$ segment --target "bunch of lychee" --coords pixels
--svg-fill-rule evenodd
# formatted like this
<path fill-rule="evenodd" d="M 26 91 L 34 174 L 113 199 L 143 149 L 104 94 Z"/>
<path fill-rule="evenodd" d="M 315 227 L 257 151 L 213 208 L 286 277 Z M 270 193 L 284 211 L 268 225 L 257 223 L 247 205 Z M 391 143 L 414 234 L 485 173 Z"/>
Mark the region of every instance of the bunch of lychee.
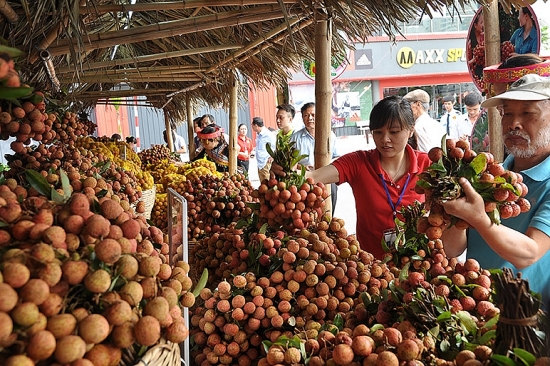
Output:
<path fill-rule="evenodd" d="M 462 220 L 451 216 L 445 212 L 441 203 L 450 200 L 456 199 L 464 195 L 461 187 L 458 182 L 459 178 L 463 177 L 467 178 L 473 187 L 483 198 L 485 202 L 485 210 L 494 223 L 499 224 L 500 220 L 518 216 L 522 212 L 527 212 L 530 208 L 530 202 L 524 198 L 528 191 L 527 187 L 523 182 L 522 175 L 506 169 L 500 164 L 494 161 L 493 154 L 486 152 L 482 152 L 478 155 L 475 151 L 471 150 L 468 141 L 447 139 L 445 150 L 437 147 L 431 149 L 428 154 L 433 164 L 419 175 L 419 179 L 415 188 L 420 193 L 424 193 L 426 198 L 425 205 L 429 212 L 428 216 L 419 220 L 417 224 L 418 233 L 425 233 L 430 240 L 438 239 L 449 223 L 460 229 L 468 229 L 468 224 Z"/>
<path fill-rule="evenodd" d="M 306 228 L 322 218 L 325 201 L 329 195 L 323 183 L 318 182 L 316 183 L 309 177 L 304 183 L 299 186 L 293 184 L 288 186 L 284 181 L 278 181 L 275 177 L 262 182 L 258 188 L 252 195 L 260 200 L 260 208 L 259 215 L 261 224 L 266 223 L 271 227 L 282 227 L 287 231 L 298 230 Z"/>
<path fill-rule="evenodd" d="M 128 348 L 137 357 L 138 348 L 154 346 L 162 337 L 172 342 L 180 343 L 189 335 L 182 314 L 182 307 L 193 305 L 195 298 L 191 292 L 192 282 L 188 275 L 189 265 L 181 261 L 172 266 L 168 262 L 168 246 L 160 229 L 148 225 L 144 218 L 124 209 L 119 202 L 109 198 L 75 193 L 66 204 L 57 205 L 46 197 L 30 192 L 20 185 L 0 185 L 0 245 L 1 295 L 0 304 L 0 365 L 25 365 L 80 362 L 79 364 L 109 365 L 120 363 L 123 349 Z"/>

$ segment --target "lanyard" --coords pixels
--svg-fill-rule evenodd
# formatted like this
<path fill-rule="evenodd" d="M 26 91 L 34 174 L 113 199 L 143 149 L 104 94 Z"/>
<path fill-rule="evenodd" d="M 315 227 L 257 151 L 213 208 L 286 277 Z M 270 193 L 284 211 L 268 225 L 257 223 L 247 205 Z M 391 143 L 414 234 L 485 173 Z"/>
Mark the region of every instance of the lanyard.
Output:
<path fill-rule="evenodd" d="M 383 174 L 379 174 L 387 197 L 388 202 L 393 211 L 393 216 L 395 217 L 397 213 L 396 211 L 396 207 L 399 206 L 403 197 L 410 180 L 410 173 L 407 174 L 407 179 L 395 205 L 394 204 L 391 198 L 387 185 L 383 176 Z"/>

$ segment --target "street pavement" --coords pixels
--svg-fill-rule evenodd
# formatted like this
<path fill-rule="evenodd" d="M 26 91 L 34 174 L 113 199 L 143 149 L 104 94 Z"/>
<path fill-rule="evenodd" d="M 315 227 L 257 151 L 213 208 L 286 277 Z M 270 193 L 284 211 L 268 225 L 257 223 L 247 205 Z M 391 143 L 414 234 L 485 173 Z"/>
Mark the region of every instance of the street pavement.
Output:
<path fill-rule="evenodd" d="M 355 201 L 351 188 L 347 183 L 339 185 L 338 190 L 337 201 L 334 213 L 334 217 L 339 218 L 344 220 L 346 228 L 349 234 L 355 234 L 357 218 L 356 216 Z M 351 136 L 342 136 L 337 138 L 336 145 L 336 149 L 339 155 L 343 155 L 352 151 L 372 149 L 375 147 L 372 138 L 369 139 L 369 143 L 367 143 L 365 135 L 353 135 Z M 254 187 L 257 188 L 260 184 L 257 171 L 256 158 L 250 159 L 249 179 Z"/>

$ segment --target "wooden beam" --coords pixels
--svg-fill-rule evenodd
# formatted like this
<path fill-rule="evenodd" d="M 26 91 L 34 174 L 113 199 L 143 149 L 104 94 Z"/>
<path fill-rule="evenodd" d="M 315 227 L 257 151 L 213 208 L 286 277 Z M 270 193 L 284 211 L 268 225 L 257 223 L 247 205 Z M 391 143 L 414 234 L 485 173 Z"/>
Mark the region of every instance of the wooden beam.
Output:
<path fill-rule="evenodd" d="M 12 24 L 16 24 L 19 20 L 19 18 L 17 14 L 13 9 L 7 2 L 6 0 L 0 0 L 0 13 Z"/>
<path fill-rule="evenodd" d="M 161 95 L 165 97 L 167 93 L 173 92 L 175 89 L 161 88 L 157 88 L 153 89 L 140 89 L 118 90 L 99 91 L 77 92 L 73 93 L 69 93 L 67 97 L 75 99 L 75 98 L 90 99 L 115 98 L 131 96 L 150 96 Z"/>
<path fill-rule="evenodd" d="M 134 12 L 151 11 L 174 10 L 181 10 L 198 8 L 203 7 L 247 6 L 271 4 L 278 4 L 280 0 L 189 0 L 185 1 L 159 2 L 115 5 L 115 4 L 94 6 L 94 5 L 80 7 L 80 14 L 101 14 L 111 12 Z M 291 4 L 295 4 L 297 0 L 282 0 L 283 3 Z"/>
<path fill-rule="evenodd" d="M 300 18 L 296 17 L 293 17 L 289 19 L 288 23 L 283 23 L 263 36 L 248 44 L 248 45 L 233 53 L 228 57 L 216 64 L 211 66 L 206 72 L 207 73 L 211 72 L 216 69 L 222 66 L 235 59 L 261 44 L 277 35 L 279 33 L 287 29 L 287 27 L 291 27 L 300 21 Z"/>
<path fill-rule="evenodd" d="M 483 8 L 482 15 L 484 19 L 484 27 L 485 31 L 484 35 L 485 51 L 485 66 L 488 66 L 500 63 L 500 58 L 501 54 L 500 47 L 500 29 L 499 22 L 498 1 L 494 0 Z M 502 133 L 501 116 L 496 108 L 488 108 L 489 150 L 494 155 L 495 161 L 503 161 L 504 157 L 504 143 Z"/>
<path fill-rule="evenodd" d="M 237 158 L 240 148 L 237 141 L 238 129 L 238 95 L 239 81 L 232 72 L 230 80 L 231 84 L 229 103 L 229 132 L 228 130 L 229 138 L 229 154 L 228 158 L 229 162 L 229 171 L 230 175 L 237 174 Z"/>
<path fill-rule="evenodd" d="M 168 52 L 132 57 L 130 58 L 116 59 L 109 61 L 82 64 L 84 65 L 78 69 L 83 71 L 104 68 L 110 68 L 130 64 L 138 64 L 144 62 L 150 62 L 170 58 L 187 56 L 204 53 L 235 49 L 242 47 L 241 45 L 231 44 L 227 45 L 223 45 L 190 49 Z M 75 71 L 74 65 L 73 67 L 62 67 L 56 70 L 58 74 L 73 72 Z M 179 66 L 183 68 L 187 66 Z"/>
<path fill-rule="evenodd" d="M 161 38 L 179 36 L 187 34 L 233 26 L 248 24 L 263 21 L 279 19 L 284 16 L 276 6 L 269 6 L 255 8 L 254 11 L 249 10 L 231 11 L 223 13 L 203 16 L 175 21 L 164 22 L 112 32 L 93 34 L 88 34 L 83 47 L 86 47 L 80 52 L 111 47 L 121 44 L 125 44 L 155 40 Z M 58 41 L 55 46 L 49 47 L 48 50 L 52 56 L 67 55 L 70 44 L 74 42 L 73 38 Z"/>
<path fill-rule="evenodd" d="M 65 78 L 58 80 L 62 83 L 109 83 L 145 83 L 168 82 L 198 82 L 204 79 L 197 77 L 173 76 L 169 76 L 157 77 L 153 76 L 146 78 L 144 78 L 138 75 L 131 75 L 127 77 L 119 76 L 113 76 L 111 77 L 100 74 L 96 76 L 90 75 L 83 76 L 79 78 Z"/>

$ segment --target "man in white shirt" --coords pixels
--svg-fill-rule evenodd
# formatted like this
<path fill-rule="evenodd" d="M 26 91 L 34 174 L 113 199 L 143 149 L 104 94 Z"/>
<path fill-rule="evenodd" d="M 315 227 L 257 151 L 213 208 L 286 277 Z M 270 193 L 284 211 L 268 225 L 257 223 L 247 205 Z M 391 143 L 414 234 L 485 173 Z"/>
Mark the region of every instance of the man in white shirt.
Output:
<path fill-rule="evenodd" d="M 447 96 L 443 98 L 443 107 L 444 113 L 441 117 L 440 122 L 446 131 L 447 138 L 458 140 L 460 136 L 457 126 L 459 117 L 461 113 L 454 109 L 455 100 L 453 96 Z"/>
<path fill-rule="evenodd" d="M 434 147 L 441 147 L 441 140 L 446 130 L 435 120 L 431 118 L 427 112 L 430 104 L 430 98 L 428 93 L 421 89 L 416 89 L 405 95 L 404 98 L 410 102 L 415 120 L 415 135 L 417 144 L 416 149 L 419 151 L 427 152 Z"/>
<path fill-rule="evenodd" d="M 461 115 L 458 119 L 457 126 L 456 124 L 457 130 L 456 134 L 458 135 L 459 139 L 469 141 L 475 122 L 479 119 L 482 114 L 481 105 L 482 101 L 482 97 L 480 93 L 476 92 L 470 92 L 465 96 L 463 100 L 466 108 L 466 113 Z"/>

